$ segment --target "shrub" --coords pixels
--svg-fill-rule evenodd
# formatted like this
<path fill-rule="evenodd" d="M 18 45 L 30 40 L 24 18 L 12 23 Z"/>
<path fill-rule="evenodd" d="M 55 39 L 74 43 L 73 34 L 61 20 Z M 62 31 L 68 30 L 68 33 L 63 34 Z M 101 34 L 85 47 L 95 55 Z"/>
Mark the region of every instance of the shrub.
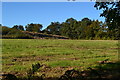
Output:
<path fill-rule="evenodd" d="M 29 79 L 30 78 L 34 75 L 34 73 L 38 71 L 38 69 L 42 66 L 38 63 L 34 64 L 32 64 L 32 68 L 28 70 L 27 74 Z"/>
<path fill-rule="evenodd" d="M 6 35 L 10 32 L 8 31 L 11 31 L 11 28 L 5 27 L 7 26 L 2 26 L 2 35 Z"/>

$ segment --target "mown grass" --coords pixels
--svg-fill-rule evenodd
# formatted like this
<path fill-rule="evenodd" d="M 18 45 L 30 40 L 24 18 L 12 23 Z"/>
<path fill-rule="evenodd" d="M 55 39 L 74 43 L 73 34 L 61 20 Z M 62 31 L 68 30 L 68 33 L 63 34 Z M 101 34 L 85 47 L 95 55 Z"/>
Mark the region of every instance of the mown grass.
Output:
<path fill-rule="evenodd" d="M 90 67 L 94 67 L 95 66 L 97 61 L 101 61 L 109 58 L 109 60 L 116 61 L 118 58 L 118 50 L 116 49 L 118 46 L 118 41 L 114 40 L 50 40 L 42 39 L 44 40 L 38 39 L 3 39 L 2 42 L 2 68 L 3 72 L 9 73 L 10 72 L 17 72 L 24 73 L 30 68 L 32 64 L 39 62 L 39 63 L 50 67 L 54 69 L 55 68 L 61 67 L 63 68 L 70 67 L 82 69 L 85 69 L 90 66 Z"/>

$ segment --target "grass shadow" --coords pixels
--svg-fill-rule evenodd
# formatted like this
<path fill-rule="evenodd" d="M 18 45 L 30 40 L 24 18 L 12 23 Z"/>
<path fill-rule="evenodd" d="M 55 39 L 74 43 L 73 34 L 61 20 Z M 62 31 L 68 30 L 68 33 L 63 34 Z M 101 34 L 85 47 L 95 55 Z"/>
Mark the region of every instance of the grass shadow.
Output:
<path fill-rule="evenodd" d="M 99 62 L 97 66 L 94 67 L 96 68 L 90 68 L 92 67 L 86 68 L 88 69 L 83 71 L 79 71 L 72 69 L 73 70 L 68 70 L 62 75 L 60 76 L 62 77 L 49 77 L 41 75 L 39 76 L 32 76 L 31 78 L 23 77 L 17 77 L 14 75 L 10 74 L 2 75 L 6 77 L 1 80 L 120 80 L 120 61 L 116 62 L 113 62 L 105 60 L 100 62 Z"/>
<path fill-rule="evenodd" d="M 120 80 L 120 61 L 116 62 L 105 61 L 101 61 L 96 67 L 95 65 L 95 68 L 88 67 L 87 70 L 82 71 L 70 70 L 66 71 L 64 75 L 61 76 L 61 79 L 58 80 Z"/>

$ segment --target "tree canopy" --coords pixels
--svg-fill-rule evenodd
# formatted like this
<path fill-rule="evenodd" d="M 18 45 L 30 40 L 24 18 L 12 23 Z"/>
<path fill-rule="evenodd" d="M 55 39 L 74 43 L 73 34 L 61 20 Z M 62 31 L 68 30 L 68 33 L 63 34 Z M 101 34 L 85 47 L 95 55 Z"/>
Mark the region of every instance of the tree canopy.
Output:
<path fill-rule="evenodd" d="M 71 39 L 113 39 L 118 40 L 120 36 L 120 1 L 118 2 L 96 2 L 94 6 L 97 10 L 101 10 L 103 11 L 100 15 L 101 17 L 105 17 L 105 22 L 100 21 L 96 20 L 92 20 L 86 17 L 82 19 L 79 21 L 77 21 L 77 20 L 73 18 L 69 18 L 65 20 L 66 21 L 61 23 L 59 22 L 51 22 L 51 24 L 47 26 L 43 31 L 42 28 L 43 28 L 42 24 L 34 24 L 32 23 L 28 24 L 25 26 L 26 30 L 27 31 L 32 32 L 45 33 L 55 35 L 59 35 L 69 37 Z M 22 30 L 23 31 L 25 31 L 23 26 L 21 25 L 14 25 L 12 29 L 11 31 L 11 29 L 4 26 L 3 27 L 3 34 L 2 32 L 3 35 L 12 34 L 16 32 L 14 31 L 18 31 L 18 32 Z M 2 24 L 0 25 L 1 27 L 2 25 Z"/>
<path fill-rule="evenodd" d="M 28 24 L 25 26 L 26 30 L 26 31 L 35 32 L 40 32 L 43 26 L 40 24 L 36 24 L 30 23 L 32 24 Z"/>
<path fill-rule="evenodd" d="M 24 27 L 21 25 L 14 25 L 13 28 L 19 30 L 24 30 Z"/>
<path fill-rule="evenodd" d="M 110 35 L 113 34 L 116 38 L 117 40 L 120 36 L 120 1 L 118 2 L 96 2 L 95 6 L 94 7 L 99 10 L 103 10 L 103 11 L 100 16 L 105 17 L 105 20 L 108 27 L 108 29 L 110 33 Z"/>

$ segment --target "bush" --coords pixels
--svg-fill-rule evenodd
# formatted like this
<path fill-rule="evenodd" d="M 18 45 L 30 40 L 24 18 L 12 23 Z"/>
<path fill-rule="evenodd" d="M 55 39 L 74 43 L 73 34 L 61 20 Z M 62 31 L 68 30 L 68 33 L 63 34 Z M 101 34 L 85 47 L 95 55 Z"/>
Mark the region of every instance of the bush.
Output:
<path fill-rule="evenodd" d="M 28 70 L 28 75 L 31 75 L 38 71 L 38 69 L 42 66 L 38 63 L 36 64 L 32 64 L 32 68 Z"/>
<path fill-rule="evenodd" d="M 5 26 L 2 26 L 2 35 L 7 35 L 11 30 L 12 29 Z"/>
<path fill-rule="evenodd" d="M 2 36 L 3 34 L 2 38 L 13 39 L 33 39 L 33 37 L 29 35 L 24 33 L 19 30 L 12 28 L 3 27 L 3 29 Z"/>

